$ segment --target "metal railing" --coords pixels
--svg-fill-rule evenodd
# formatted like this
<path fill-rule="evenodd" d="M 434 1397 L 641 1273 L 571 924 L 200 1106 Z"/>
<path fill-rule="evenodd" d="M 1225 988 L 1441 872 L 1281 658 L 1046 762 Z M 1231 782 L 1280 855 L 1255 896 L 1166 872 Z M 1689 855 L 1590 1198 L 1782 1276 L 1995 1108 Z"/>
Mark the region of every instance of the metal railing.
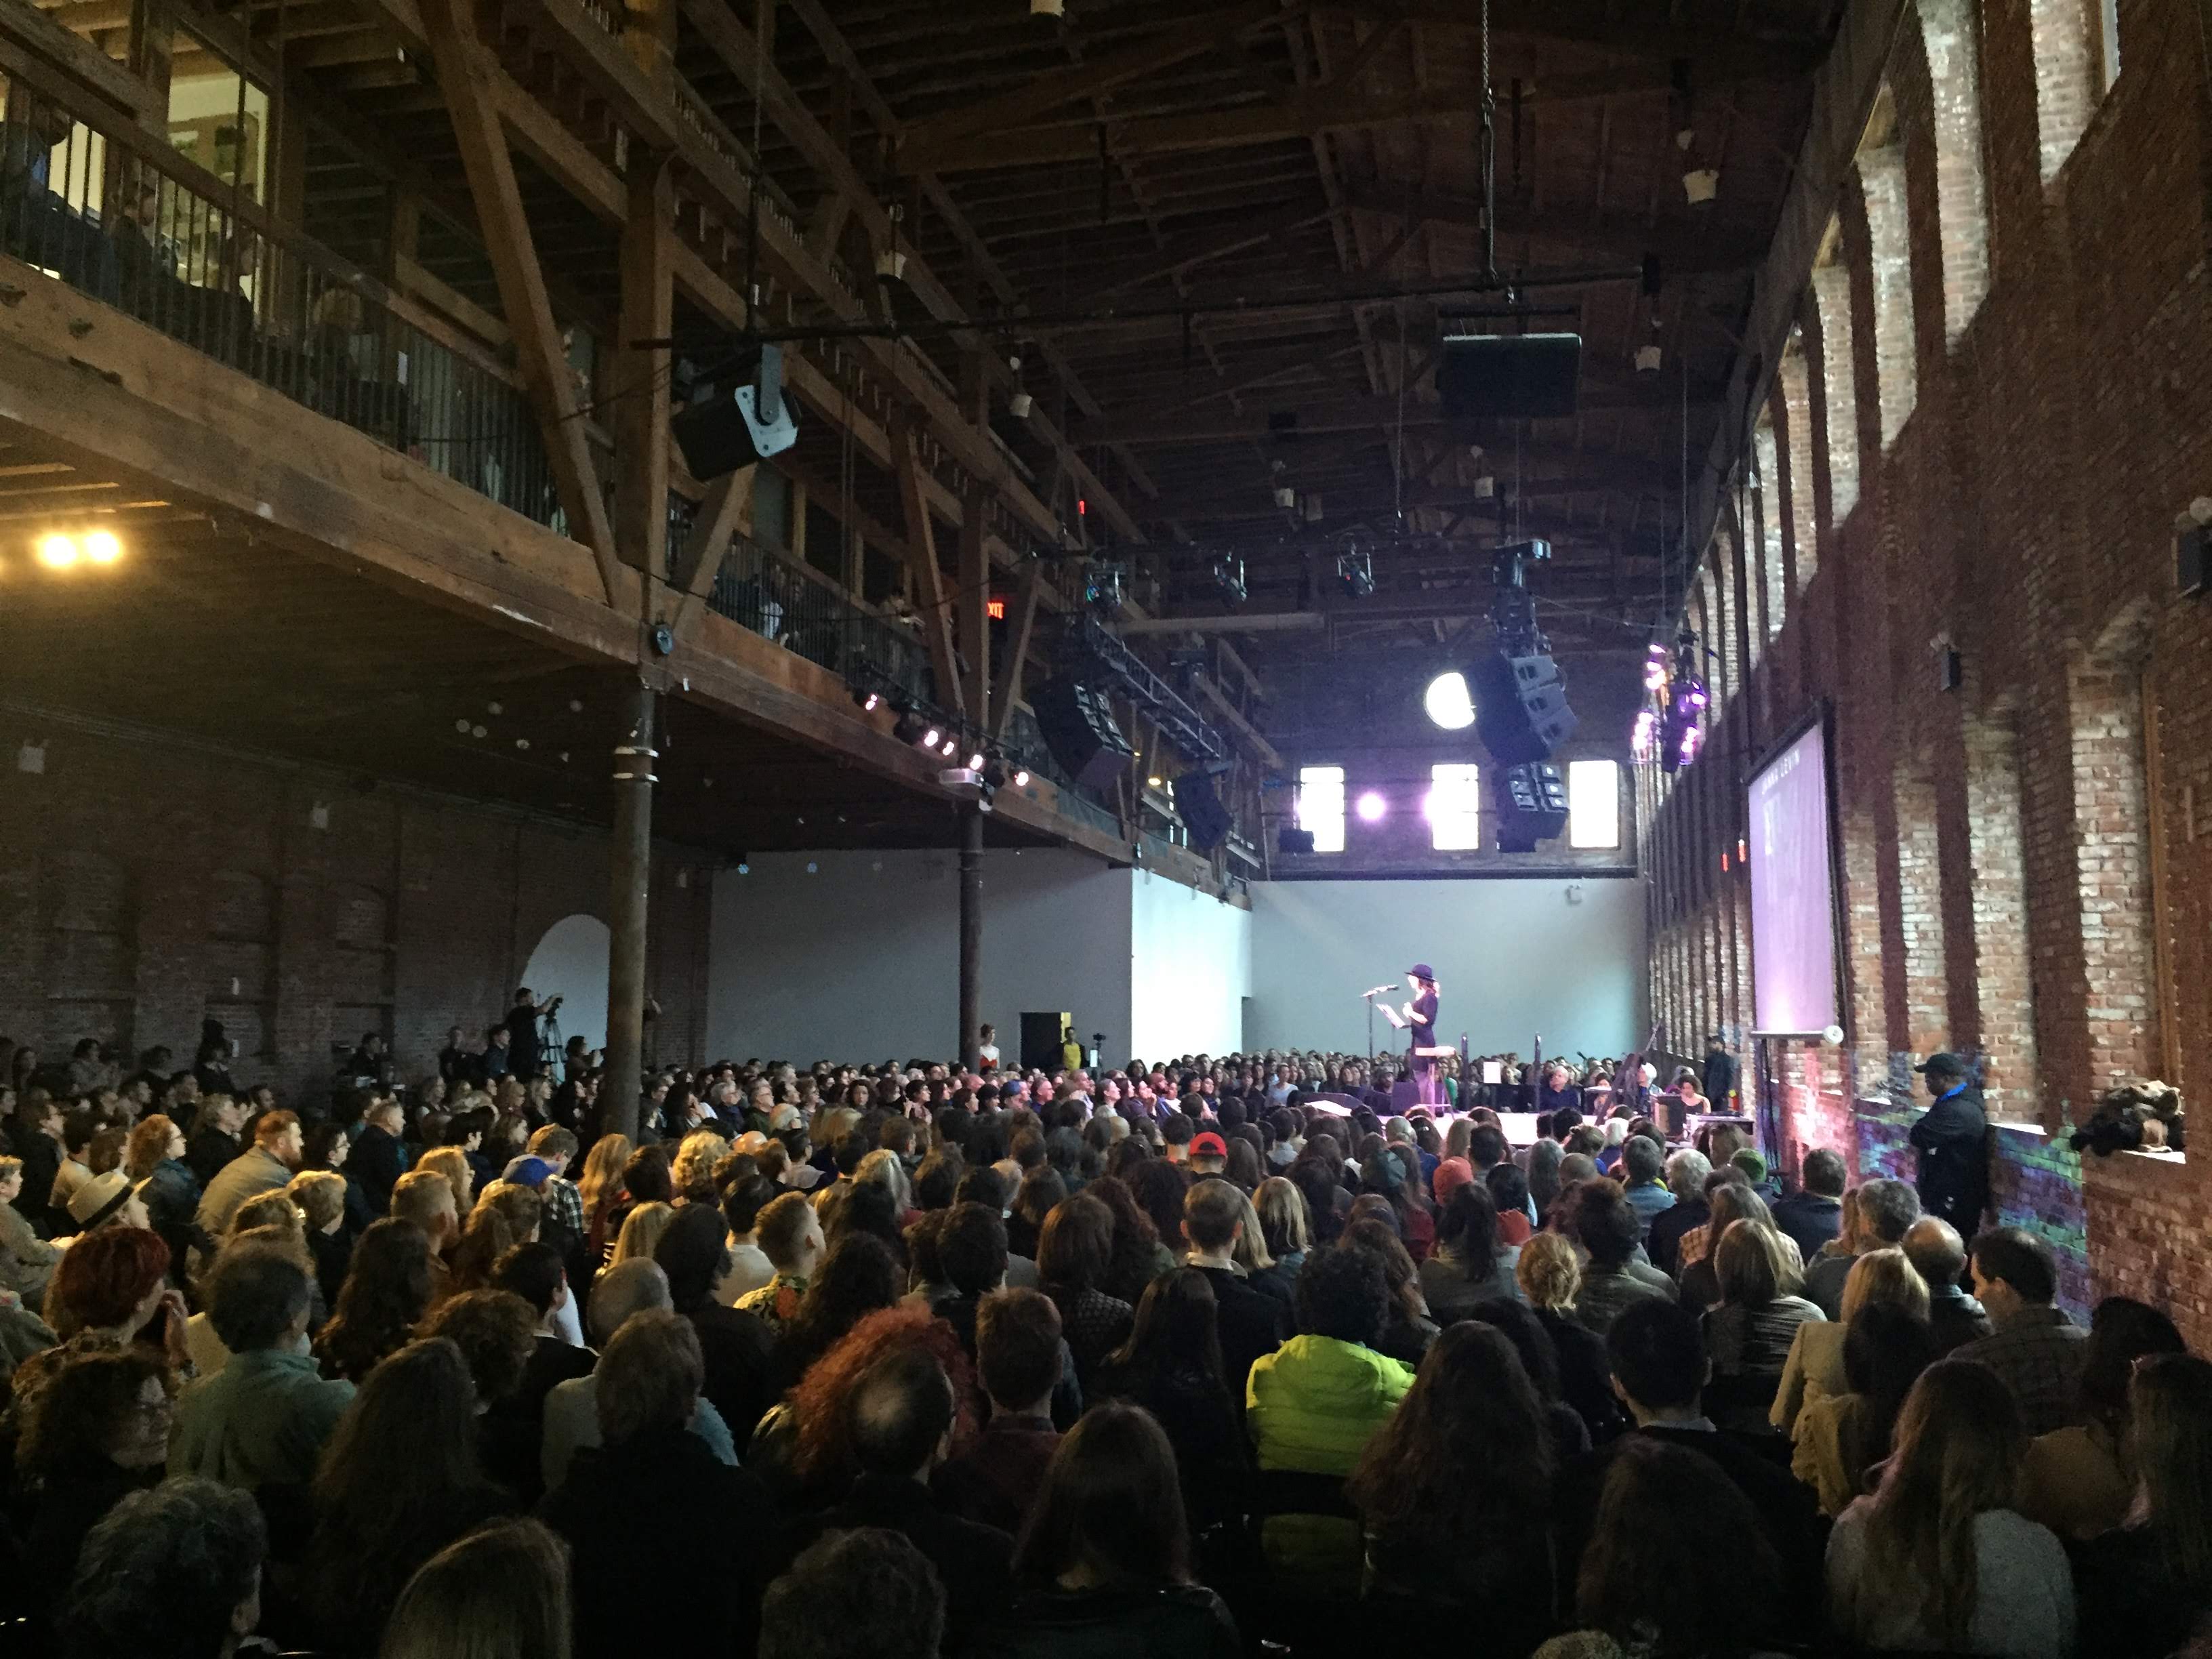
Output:
<path fill-rule="evenodd" d="M 339 256 L 274 223 L 249 191 L 218 178 L 33 64 L 11 78 L 0 124 L 0 248 L 174 339 L 545 526 L 566 530 L 538 425 L 518 380 L 482 345 L 410 304 Z"/>

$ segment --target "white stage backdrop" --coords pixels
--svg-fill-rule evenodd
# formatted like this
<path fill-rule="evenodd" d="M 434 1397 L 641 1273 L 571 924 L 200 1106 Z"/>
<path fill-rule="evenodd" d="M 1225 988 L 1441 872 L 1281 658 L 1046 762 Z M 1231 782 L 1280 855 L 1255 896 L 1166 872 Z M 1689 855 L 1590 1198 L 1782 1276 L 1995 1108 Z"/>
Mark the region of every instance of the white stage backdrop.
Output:
<path fill-rule="evenodd" d="M 1464 879 L 1429 881 L 1297 881 L 1255 884 L 1252 943 L 1254 1016 L 1246 1040 L 1252 1046 L 1362 1049 L 1367 1029 L 1360 992 L 1389 980 L 1402 985 L 1403 970 L 1418 961 L 1435 967 L 1442 987 L 1437 1040 L 1455 1044 L 1464 1031 L 1474 1052 L 1528 1052 L 1539 1032 L 1547 1054 L 1618 1055 L 1645 1037 L 1645 923 L 1644 884 L 1638 879 Z M 1402 1046 L 1403 1040 L 1376 1019 L 1377 1047 Z"/>

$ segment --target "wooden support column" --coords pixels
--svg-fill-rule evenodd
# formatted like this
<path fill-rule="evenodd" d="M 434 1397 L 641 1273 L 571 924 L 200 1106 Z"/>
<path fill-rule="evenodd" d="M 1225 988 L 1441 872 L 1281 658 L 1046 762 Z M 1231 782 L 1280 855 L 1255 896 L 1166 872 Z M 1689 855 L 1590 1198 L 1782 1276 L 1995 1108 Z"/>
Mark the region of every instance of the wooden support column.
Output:
<path fill-rule="evenodd" d="M 659 578 L 665 575 L 670 471 L 671 349 L 638 343 L 668 339 L 673 328 L 673 185 L 666 157 L 641 157 L 634 165 L 629 179 L 629 205 L 620 247 L 620 317 L 601 381 L 608 386 L 616 450 L 616 547 L 622 561 Z"/>
<path fill-rule="evenodd" d="M 629 681 L 621 688 L 627 724 L 613 752 L 614 828 L 610 847 L 610 954 L 605 1070 L 600 1106 L 602 1130 L 637 1138 L 642 1088 L 653 799 L 657 699 L 651 687 L 641 681 Z"/>
<path fill-rule="evenodd" d="M 671 584 L 680 595 L 670 627 L 680 643 L 689 632 L 714 582 L 738 521 L 746 516 L 761 470 L 757 462 L 714 481 L 695 515 L 681 564 L 672 573 Z"/>
<path fill-rule="evenodd" d="M 140 112 L 141 124 L 166 140 L 175 23 L 168 0 L 133 0 L 131 9 L 125 68 L 155 94 Z"/>
<path fill-rule="evenodd" d="M 981 1015 L 981 964 L 983 921 L 983 817 L 979 806 L 966 804 L 961 807 L 961 844 L 959 863 L 958 1030 L 955 1051 L 963 1064 L 972 1067 L 977 1063 Z"/>
<path fill-rule="evenodd" d="M 937 558 L 934 528 L 922 479 L 921 467 L 908 419 L 902 412 L 895 420 L 892 443 L 907 532 L 908 569 L 913 580 L 914 601 L 929 650 L 938 702 L 956 717 L 966 718 L 965 699 L 954 649 L 950 600 Z"/>
<path fill-rule="evenodd" d="M 612 526 L 589 449 L 577 388 L 568 371 L 503 130 L 496 79 L 477 38 L 470 0 L 423 0 L 422 16 L 495 273 L 506 322 L 514 333 L 518 363 L 544 443 L 571 535 L 592 551 L 610 602 L 620 592 Z"/>

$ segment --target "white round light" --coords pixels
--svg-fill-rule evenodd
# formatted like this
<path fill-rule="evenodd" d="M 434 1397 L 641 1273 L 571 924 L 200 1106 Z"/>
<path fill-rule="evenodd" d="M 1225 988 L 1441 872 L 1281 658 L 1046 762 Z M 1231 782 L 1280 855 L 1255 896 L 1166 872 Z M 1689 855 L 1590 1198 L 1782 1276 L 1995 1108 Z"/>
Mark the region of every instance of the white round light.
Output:
<path fill-rule="evenodd" d="M 122 544 L 112 532 L 96 529 L 86 534 L 81 540 L 85 556 L 94 563 L 106 564 L 115 562 L 122 555 Z"/>
<path fill-rule="evenodd" d="M 1463 730 L 1474 723 L 1475 714 L 1468 683 L 1461 672 L 1448 671 L 1432 678 L 1424 695 L 1424 708 L 1430 720 L 1441 728 L 1452 731 Z"/>

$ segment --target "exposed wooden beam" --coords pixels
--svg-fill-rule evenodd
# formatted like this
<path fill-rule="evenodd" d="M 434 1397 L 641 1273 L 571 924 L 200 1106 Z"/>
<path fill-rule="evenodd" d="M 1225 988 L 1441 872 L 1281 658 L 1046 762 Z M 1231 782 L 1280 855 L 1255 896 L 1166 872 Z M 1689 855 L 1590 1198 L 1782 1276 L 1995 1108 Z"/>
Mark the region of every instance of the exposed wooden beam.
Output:
<path fill-rule="evenodd" d="M 938 170 L 937 154 L 961 140 L 1018 128 L 1066 105 L 1092 98 L 1158 73 L 1246 33 L 1279 20 L 1284 14 L 1278 0 L 1250 0 L 1231 9 L 1197 16 L 1130 46 L 1071 67 L 1030 76 L 1000 96 L 980 100 L 907 129 L 901 139 L 902 170 L 913 173 Z"/>
<path fill-rule="evenodd" d="M 954 647 L 951 610 L 937 556 L 934 527 L 909 425 L 902 418 L 894 421 L 892 437 L 896 476 L 906 525 L 908 567 L 915 578 L 918 611 L 930 656 L 938 702 L 956 714 L 965 718 L 965 701 Z"/>
<path fill-rule="evenodd" d="M 1104 124 L 1110 153 L 1121 156 L 1188 153 L 1304 138 L 1328 132 L 1479 115 L 1483 96 L 1477 86 L 1364 94 L 1328 84 L 1305 88 L 1277 100 L 1200 112 L 1147 116 Z M 1036 166 L 1066 166 L 1097 159 L 1098 123 L 1026 127 L 965 137 L 935 148 L 921 158 L 901 150 L 892 159 L 901 171 L 969 172 Z M 1628 69 L 1546 80 L 1524 94 L 1524 104 L 1550 104 L 1668 90 L 1670 79 L 1663 67 Z"/>
<path fill-rule="evenodd" d="M 620 246 L 618 335 L 608 343 L 602 371 L 615 438 L 617 551 L 624 562 L 656 575 L 666 568 L 672 364 L 672 349 L 639 343 L 668 339 L 673 326 L 672 186 L 667 157 L 646 153 L 634 159 L 627 181 L 629 201 Z"/>
<path fill-rule="evenodd" d="M 684 550 L 684 566 L 672 585 L 681 596 L 670 625 L 678 642 L 684 641 L 714 582 L 737 526 L 748 512 L 760 470 L 757 464 L 738 470 L 714 481 L 697 511 Z"/>
<path fill-rule="evenodd" d="M 1139 447 L 1180 445 L 1266 442 L 1283 435 L 1303 437 L 1346 432 L 1395 432 L 1401 418 L 1407 431 L 1464 424 L 1474 430 L 1480 423 L 1454 422 L 1439 404 L 1424 398 L 1416 384 L 1402 404 L 1392 393 L 1370 394 L 1310 402 L 1285 402 L 1273 408 L 1263 397 L 1254 397 L 1243 411 L 1216 408 L 1083 423 L 1072 434 L 1079 442 L 1124 444 Z M 1651 375 L 1640 381 L 1607 381 L 1581 389 L 1577 407 L 1581 411 L 1674 408 L 1680 396 L 1679 381 Z M 1716 394 L 1692 385 L 1692 404 L 1710 404 Z"/>
<path fill-rule="evenodd" d="M 514 333 L 518 362 L 573 534 L 592 550 L 611 603 L 622 590 L 612 526 L 591 454 L 575 383 L 568 371 L 486 65 L 468 0 L 424 0 L 422 16 L 484 235 L 508 325 Z"/>
<path fill-rule="evenodd" d="M 1820 62 L 1826 43 L 1809 35 L 1793 39 L 1762 39 L 1740 30 L 1681 26 L 1669 20 L 1680 8 L 1624 8 L 1604 0 L 1492 0 L 1489 21 L 1493 36 L 1512 40 L 1565 41 L 1585 45 L 1622 58 L 1693 60 L 1701 81 L 1765 76 L 1787 76 L 1806 73 Z M 1315 9 L 1383 21 L 1411 21 L 1463 30 L 1470 38 L 1479 27 L 1479 13 L 1463 0 L 1316 0 Z"/>
<path fill-rule="evenodd" d="M 521 14 L 533 23 L 543 22 L 544 33 L 559 45 L 563 58 L 610 107 L 635 137 L 656 149 L 674 150 L 682 143 L 672 102 L 656 88 L 622 42 L 594 20 L 577 0 L 529 0 Z M 427 9 L 434 1 L 421 0 Z"/>
<path fill-rule="evenodd" d="M 1206 673 L 1194 675 L 1193 683 L 1202 696 L 1244 740 L 1255 754 L 1271 767 L 1279 769 L 1285 765 L 1283 758 L 1268 740 L 1245 716 Z"/>
<path fill-rule="evenodd" d="M 993 738 L 1003 741 L 1008 730 L 1013 707 L 1023 697 L 1025 667 L 1042 590 L 1042 565 L 1034 560 L 1024 568 L 1008 632 L 1008 648 L 990 703 L 990 729 Z"/>
<path fill-rule="evenodd" d="M 1210 226 L 1206 230 L 1176 238 L 1113 272 L 1102 275 L 1054 307 L 1057 310 L 1079 312 L 1144 283 L 1184 274 L 1196 266 L 1274 240 L 1329 216 L 1332 210 L 1325 203 L 1297 204 L 1258 218 L 1240 217 L 1226 226 Z"/>
<path fill-rule="evenodd" d="M 1659 257 L 1662 277 L 1753 270 L 1765 252 L 1764 243 L 1755 236 L 1713 230 L 1680 220 L 1656 226 L 1623 218 L 1607 221 L 1595 217 L 1589 208 L 1556 205 L 1539 210 L 1522 204 L 1502 204 L 1498 234 L 1501 239 L 1527 237 L 1597 255 L 1634 258 L 1648 252 Z M 1370 185 L 1346 186 L 1346 206 L 1405 222 L 1440 223 L 1474 228 L 1484 222 L 1480 198 L 1431 191 L 1397 193 Z"/>

